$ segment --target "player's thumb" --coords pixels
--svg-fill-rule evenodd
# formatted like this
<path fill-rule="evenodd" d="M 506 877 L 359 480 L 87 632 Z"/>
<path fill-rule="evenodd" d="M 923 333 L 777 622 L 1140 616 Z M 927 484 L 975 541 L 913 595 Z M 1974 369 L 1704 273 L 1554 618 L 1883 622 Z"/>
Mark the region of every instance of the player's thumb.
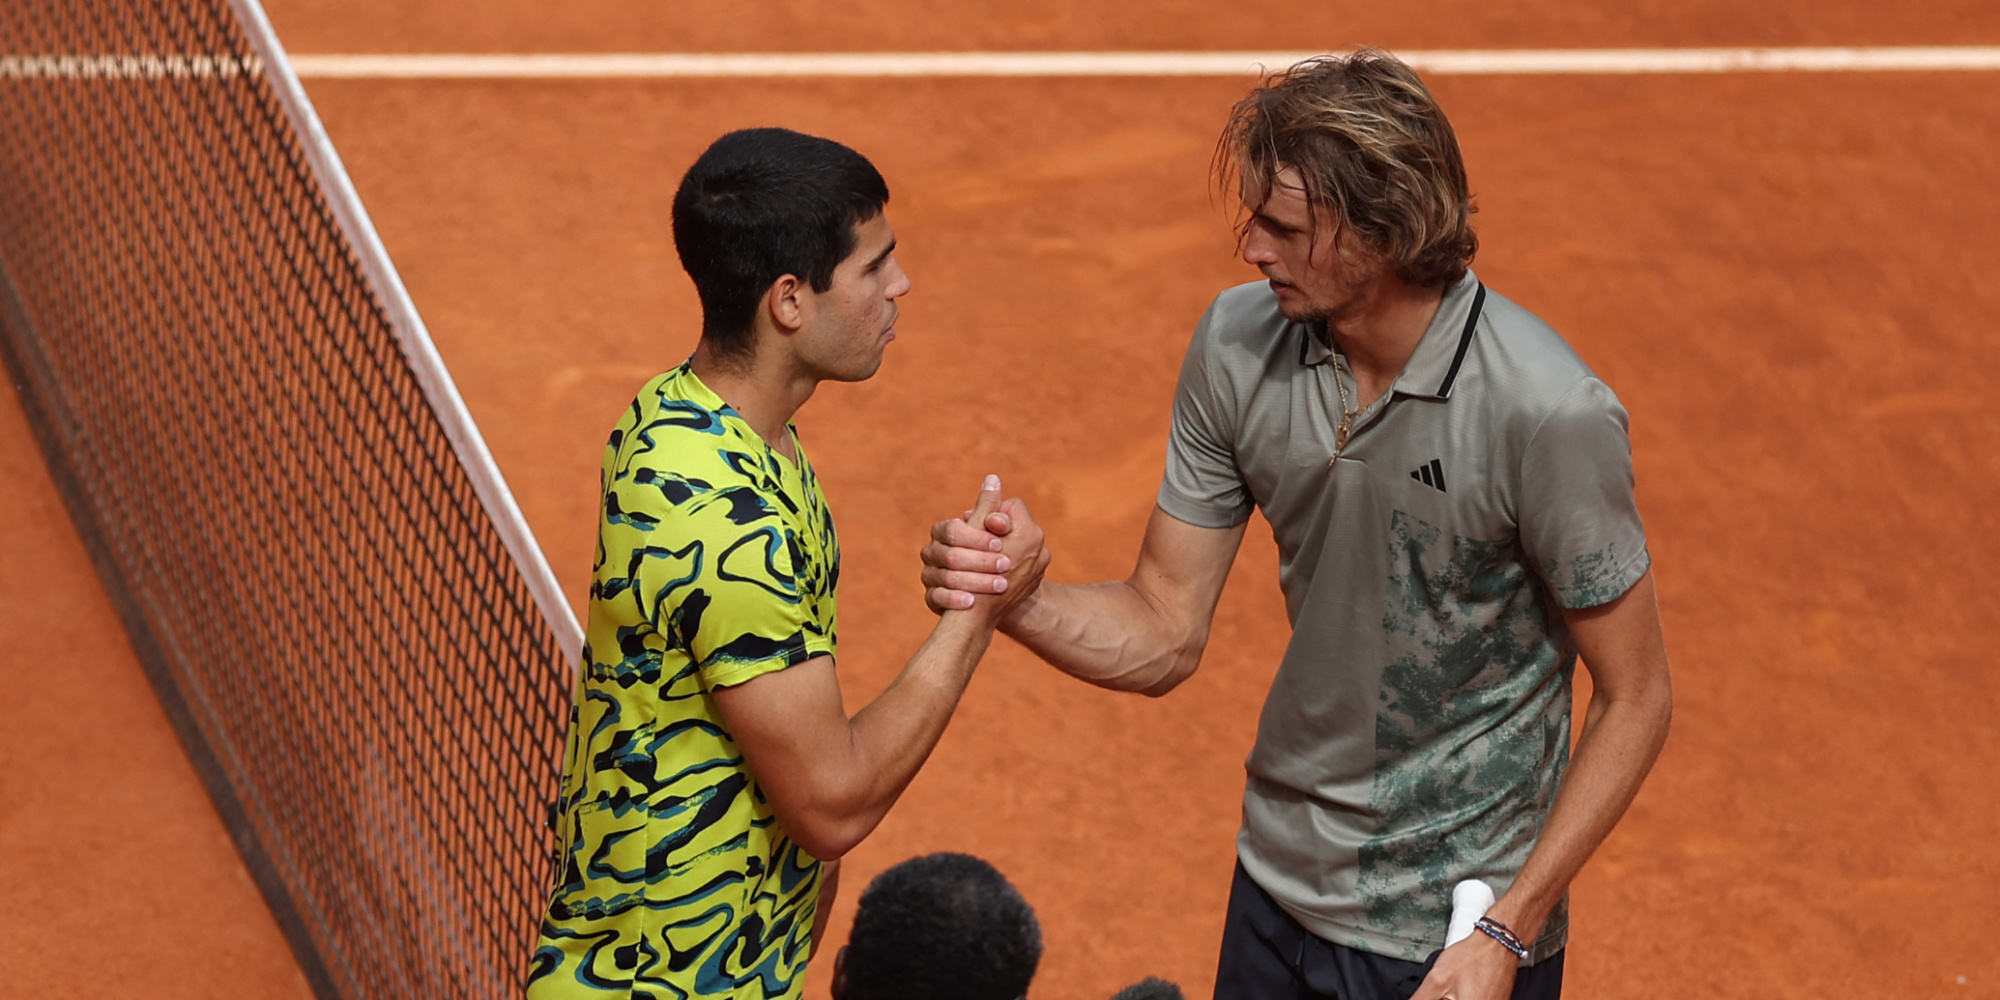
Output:
<path fill-rule="evenodd" d="M 987 516 L 997 509 L 1001 501 L 1001 482 L 998 475 L 988 474 L 983 481 L 975 508 L 967 522 L 977 527 L 983 525 Z"/>

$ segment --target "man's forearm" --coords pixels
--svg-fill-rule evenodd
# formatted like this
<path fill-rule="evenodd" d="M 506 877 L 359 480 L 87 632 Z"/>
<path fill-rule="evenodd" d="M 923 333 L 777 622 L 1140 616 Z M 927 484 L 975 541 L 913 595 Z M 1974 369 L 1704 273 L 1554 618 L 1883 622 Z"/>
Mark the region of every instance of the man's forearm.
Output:
<path fill-rule="evenodd" d="M 901 673 L 879 697 L 855 714 L 848 725 L 847 781 L 829 783 L 835 793 L 826 804 L 837 819 L 835 838 L 843 852 L 872 831 L 917 773 L 941 737 L 977 663 L 990 644 L 993 629 L 970 613 L 947 612 Z"/>
<path fill-rule="evenodd" d="M 1579 871 L 1626 811 L 1659 753 L 1668 732 L 1672 697 L 1663 686 L 1617 701 L 1595 694 L 1577 749 L 1542 832 L 1519 876 L 1488 914 L 1512 929 L 1525 941 L 1533 941 Z"/>
<path fill-rule="evenodd" d="M 1001 630 L 1065 673 L 1107 689 L 1162 694 L 1190 674 L 1199 660 L 1206 633 L 1194 633 L 1191 623 L 1175 621 L 1127 580 L 1085 585 L 1069 585 L 1046 582 L 1002 623 Z"/>
<path fill-rule="evenodd" d="M 1160 695 L 1182 682 L 1199 664 L 1217 603 L 1248 522 L 1222 528 L 1204 527 L 1178 520 L 1157 506 L 1150 517 L 1133 574 L 1125 581 L 1081 585 L 1046 583 L 1023 598 L 1002 621 L 1000 629 L 1063 671 L 1100 687 Z M 997 592 L 994 581 L 996 536 L 955 519 L 933 525 L 933 542 L 924 549 L 926 595 L 933 609 L 969 607 L 974 595 Z M 1047 567 L 1047 553 L 1040 550 L 1040 530 L 1017 501 L 1008 501 L 1007 525 L 978 521 L 1011 538 L 1018 532 L 1034 539 L 1040 566 Z"/>

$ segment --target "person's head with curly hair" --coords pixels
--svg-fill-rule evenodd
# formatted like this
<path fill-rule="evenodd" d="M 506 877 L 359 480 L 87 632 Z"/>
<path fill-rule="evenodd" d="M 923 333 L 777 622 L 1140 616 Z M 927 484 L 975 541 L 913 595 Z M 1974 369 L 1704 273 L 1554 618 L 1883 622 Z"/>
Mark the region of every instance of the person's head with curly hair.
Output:
<path fill-rule="evenodd" d="M 848 944 L 837 955 L 831 991 L 835 1000 L 1021 1000 L 1034 976 L 1042 950 L 1040 930 L 1032 908 L 999 872 L 983 860 L 962 854 L 938 853 L 904 861 L 879 875 L 862 894 Z"/>

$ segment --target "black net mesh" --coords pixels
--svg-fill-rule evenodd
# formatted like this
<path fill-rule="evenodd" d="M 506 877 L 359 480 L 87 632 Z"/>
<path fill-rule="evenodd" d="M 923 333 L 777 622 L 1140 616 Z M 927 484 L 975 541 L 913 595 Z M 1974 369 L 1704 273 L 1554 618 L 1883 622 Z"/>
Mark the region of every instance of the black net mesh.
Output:
<path fill-rule="evenodd" d="M 0 3 L 0 342 L 73 513 L 141 653 L 318 990 L 346 998 L 516 996 L 545 896 L 550 842 L 544 816 L 555 786 L 570 676 L 552 632 L 445 434 L 329 206 L 275 91 L 226 0 Z"/>

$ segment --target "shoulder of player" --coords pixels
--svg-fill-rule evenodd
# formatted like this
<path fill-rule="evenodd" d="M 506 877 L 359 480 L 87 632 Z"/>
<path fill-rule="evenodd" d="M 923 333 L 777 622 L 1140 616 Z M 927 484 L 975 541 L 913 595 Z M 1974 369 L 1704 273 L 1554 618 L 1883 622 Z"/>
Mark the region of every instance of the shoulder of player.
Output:
<path fill-rule="evenodd" d="M 714 409 L 675 390 L 673 371 L 649 381 L 625 412 L 607 444 L 604 470 L 604 488 L 665 515 L 687 517 L 702 514 L 718 503 L 732 511 L 731 521 L 745 525 L 760 506 L 769 507 L 759 452 L 761 444 L 747 437 L 736 422 L 726 420 Z"/>
<path fill-rule="evenodd" d="M 1272 368 L 1297 364 L 1303 342 L 1298 327 L 1279 313 L 1277 298 L 1265 282 L 1253 282 L 1227 289 L 1216 296 L 1197 324 L 1185 357 L 1183 372 L 1198 371 L 1209 391 L 1240 405 L 1247 401 Z"/>
<path fill-rule="evenodd" d="M 1487 418 L 1532 427 L 1559 411 L 1618 404 L 1613 393 L 1565 339 L 1539 317 L 1489 288 L 1473 348 L 1478 370 L 1466 372 L 1463 384 L 1480 386 L 1481 399 Z"/>

